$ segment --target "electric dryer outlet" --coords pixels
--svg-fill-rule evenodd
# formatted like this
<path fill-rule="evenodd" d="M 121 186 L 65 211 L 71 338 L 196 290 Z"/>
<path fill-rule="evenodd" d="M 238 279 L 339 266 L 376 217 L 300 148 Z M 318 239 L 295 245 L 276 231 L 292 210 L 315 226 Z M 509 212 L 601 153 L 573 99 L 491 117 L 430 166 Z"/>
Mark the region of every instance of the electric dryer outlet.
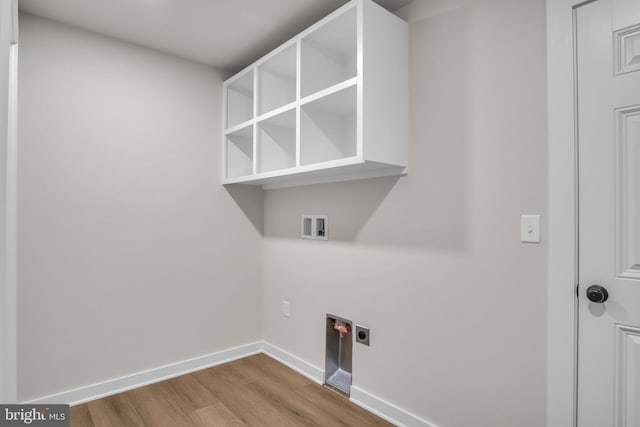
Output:
<path fill-rule="evenodd" d="M 356 332 L 355 336 L 356 338 L 356 342 L 360 343 L 367 346 L 370 346 L 370 332 L 369 328 L 359 325 L 356 324 Z"/>

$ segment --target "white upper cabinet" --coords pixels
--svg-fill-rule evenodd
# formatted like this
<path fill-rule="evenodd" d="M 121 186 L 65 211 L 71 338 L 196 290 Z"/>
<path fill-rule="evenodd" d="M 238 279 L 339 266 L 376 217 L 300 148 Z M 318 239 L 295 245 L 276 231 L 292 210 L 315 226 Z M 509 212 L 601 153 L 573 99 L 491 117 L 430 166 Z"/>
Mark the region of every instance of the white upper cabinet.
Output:
<path fill-rule="evenodd" d="M 392 175 L 407 174 L 408 156 L 408 24 L 370 0 L 353 0 L 347 4 L 231 78 L 224 82 L 224 155 L 223 184 L 241 183 L 260 185 L 264 188 L 273 188 Z"/>

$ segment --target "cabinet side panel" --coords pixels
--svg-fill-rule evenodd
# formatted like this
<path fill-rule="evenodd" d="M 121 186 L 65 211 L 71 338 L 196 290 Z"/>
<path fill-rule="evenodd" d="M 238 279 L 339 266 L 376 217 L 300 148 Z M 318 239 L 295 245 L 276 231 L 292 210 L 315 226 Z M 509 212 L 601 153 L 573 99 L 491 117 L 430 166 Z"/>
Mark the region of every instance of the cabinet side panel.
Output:
<path fill-rule="evenodd" d="M 228 103 L 227 90 L 228 83 L 223 82 L 222 87 L 222 105 L 221 112 L 222 120 L 220 124 L 220 128 L 222 131 L 221 137 L 222 145 L 222 159 L 221 157 L 222 165 L 221 164 L 222 177 L 221 181 L 223 185 L 227 182 L 228 172 L 227 155 L 227 144 L 226 135 L 224 131 L 226 127 L 227 121 L 227 107 Z"/>
<path fill-rule="evenodd" d="M 363 1 L 364 14 L 363 25 L 363 134 L 364 156 L 365 160 L 387 163 L 404 166 L 408 166 L 408 115 L 409 101 L 408 78 L 408 24 L 371 1 Z"/>

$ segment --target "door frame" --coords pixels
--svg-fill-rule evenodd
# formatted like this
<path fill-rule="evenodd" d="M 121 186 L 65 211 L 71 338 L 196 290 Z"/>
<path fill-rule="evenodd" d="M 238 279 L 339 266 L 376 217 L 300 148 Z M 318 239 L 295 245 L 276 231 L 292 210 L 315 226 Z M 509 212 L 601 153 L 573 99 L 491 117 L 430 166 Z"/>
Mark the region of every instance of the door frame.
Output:
<path fill-rule="evenodd" d="M 578 252 L 577 105 L 577 85 L 575 60 L 576 8 L 595 0 L 546 0 L 547 14 L 547 25 L 548 177 L 548 228 L 547 347 L 547 427 L 577 426 L 577 360 L 578 301 L 576 294 L 578 279 Z"/>
<path fill-rule="evenodd" d="M 7 132 L 0 140 L 5 156 L 5 165 L 0 169 L 4 172 L 0 178 L 2 198 L 0 220 L 4 243 L 0 248 L 1 264 L 4 268 L 4 272 L 0 276 L 0 294 L 2 298 L 0 305 L 1 330 L 0 365 L 0 402 L 7 403 L 17 402 L 17 283 L 16 278 L 17 264 L 17 248 L 16 244 L 17 220 L 17 102 L 18 36 L 18 7 L 17 0 L 1 0 L 0 7 L 3 13 L 3 32 L 0 36 L 4 43 L 9 42 L 9 59 L 7 64 L 3 60 L 3 65 L 8 67 L 8 79 L 1 84 L 8 84 L 8 94 L 7 99 L 1 102 L 7 102 L 7 117 L 3 118 L 7 123 Z"/>

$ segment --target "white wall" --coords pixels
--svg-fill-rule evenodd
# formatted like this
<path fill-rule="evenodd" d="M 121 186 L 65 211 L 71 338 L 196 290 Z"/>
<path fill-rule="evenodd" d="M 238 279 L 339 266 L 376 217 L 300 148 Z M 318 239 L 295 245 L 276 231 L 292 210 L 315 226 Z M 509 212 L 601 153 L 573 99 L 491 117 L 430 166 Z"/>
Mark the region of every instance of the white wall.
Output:
<path fill-rule="evenodd" d="M 329 312 L 371 327 L 371 348 L 354 345 L 354 385 L 397 405 L 441 427 L 537 427 L 545 425 L 546 303 L 546 242 L 538 245 L 519 243 L 519 216 L 524 213 L 546 213 L 545 0 L 487 0 L 444 2 L 419 0 L 400 13 L 410 22 L 410 171 L 408 176 L 266 191 L 264 198 L 264 339 L 323 369 L 324 365 L 324 315 Z M 302 213 L 329 215 L 330 242 L 304 241 L 298 238 Z M 281 317 L 282 300 L 291 301 L 291 318 Z"/>
<path fill-rule="evenodd" d="M 26 15 L 21 17 L 21 35 L 19 103 L 18 223 L 19 400 L 26 400 L 173 362 L 260 340 L 262 256 L 261 225 L 262 196 L 259 191 L 235 189 L 231 195 L 221 184 L 221 75 L 213 69 Z"/>
<path fill-rule="evenodd" d="M 411 112 L 410 175 L 402 178 L 388 178 L 269 191 L 264 194 L 264 242 L 261 235 L 262 193 L 237 186 L 229 192 L 220 186 L 221 77 L 215 70 L 26 15 L 21 17 L 19 180 L 19 399 L 26 400 L 262 339 L 318 366 L 324 368 L 324 314 L 330 312 L 372 327 L 371 347 L 354 346 L 354 384 L 442 427 L 521 427 L 545 425 L 546 243 L 529 245 L 519 243 L 519 214 L 546 213 L 545 31 L 544 0 L 418 0 L 398 13 L 411 22 Z M 300 241 L 300 214 L 330 214 L 330 242 Z M 281 317 L 282 300 L 291 301 L 291 318 Z"/>

